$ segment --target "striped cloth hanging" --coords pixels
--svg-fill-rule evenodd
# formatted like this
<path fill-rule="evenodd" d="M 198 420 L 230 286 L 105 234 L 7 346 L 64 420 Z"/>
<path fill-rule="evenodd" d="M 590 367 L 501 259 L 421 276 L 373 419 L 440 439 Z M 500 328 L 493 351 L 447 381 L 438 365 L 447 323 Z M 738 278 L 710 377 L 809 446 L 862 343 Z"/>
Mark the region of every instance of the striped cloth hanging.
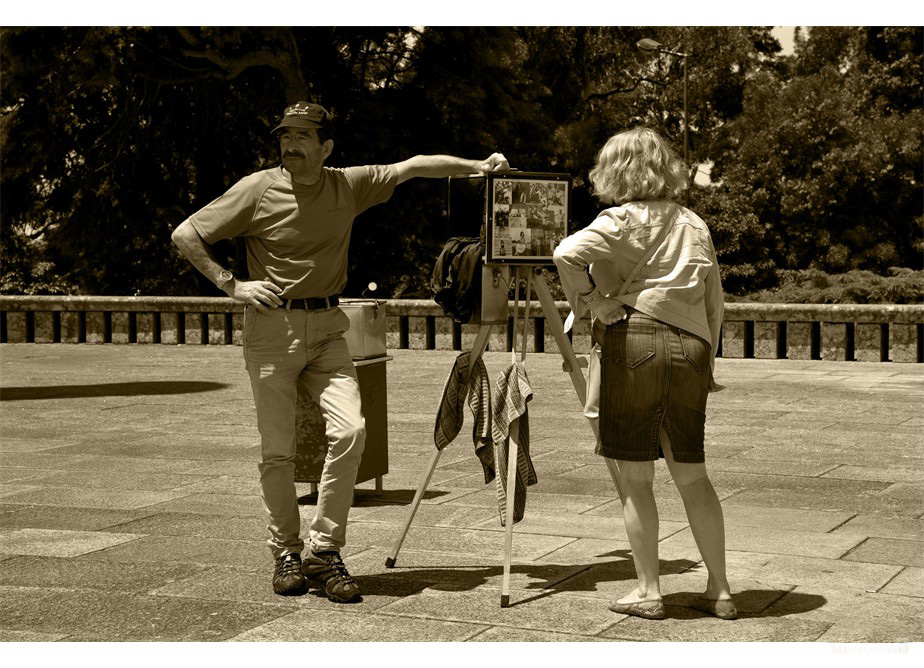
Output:
<path fill-rule="evenodd" d="M 464 419 L 464 406 L 467 401 L 474 420 L 473 431 L 473 441 L 476 455 L 482 464 L 486 484 L 495 478 L 495 462 L 492 438 L 490 385 L 486 368 L 480 356 L 470 370 L 470 352 L 466 351 L 459 354 L 447 379 L 436 417 L 434 432 L 434 442 L 437 449 L 442 450 L 452 442 L 460 432 Z"/>
<path fill-rule="evenodd" d="M 518 439 L 514 501 L 514 524 L 523 519 L 526 502 L 526 487 L 538 483 L 535 470 L 529 454 L 529 431 L 527 403 L 531 400 L 533 395 L 524 364 L 514 361 L 503 370 L 497 380 L 493 401 L 492 420 L 492 431 L 498 472 L 496 484 L 501 525 L 506 527 L 507 464 L 509 453 L 509 429 L 512 422 L 518 419 Z"/>

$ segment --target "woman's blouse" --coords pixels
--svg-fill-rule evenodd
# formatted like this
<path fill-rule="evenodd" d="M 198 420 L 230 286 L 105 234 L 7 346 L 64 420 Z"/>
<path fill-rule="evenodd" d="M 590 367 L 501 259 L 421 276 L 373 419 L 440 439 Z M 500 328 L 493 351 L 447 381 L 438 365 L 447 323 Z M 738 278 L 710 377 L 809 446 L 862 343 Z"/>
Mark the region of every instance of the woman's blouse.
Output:
<path fill-rule="evenodd" d="M 593 316 L 608 325 L 624 317 L 624 306 L 629 306 L 645 314 L 698 336 L 711 344 L 713 363 L 719 340 L 724 308 L 723 294 L 716 254 L 707 225 L 693 211 L 667 200 L 648 200 L 631 202 L 605 210 L 587 227 L 564 239 L 554 251 L 553 258 L 558 269 L 566 297 L 576 319 L 590 310 Z M 665 224 L 672 225 L 667 235 L 642 269 L 620 295 L 623 284 Z"/>

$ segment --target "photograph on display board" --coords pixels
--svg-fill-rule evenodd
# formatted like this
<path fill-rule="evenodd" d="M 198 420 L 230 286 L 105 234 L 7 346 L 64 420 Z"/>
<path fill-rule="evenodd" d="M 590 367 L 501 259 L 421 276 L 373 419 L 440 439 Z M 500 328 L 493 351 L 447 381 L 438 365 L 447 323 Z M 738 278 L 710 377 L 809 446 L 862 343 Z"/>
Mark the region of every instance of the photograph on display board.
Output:
<path fill-rule="evenodd" d="M 564 174 L 521 174 L 489 175 L 488 212 L 488 261 L 530 264 L 552 264 L 552 254 L 554 249 L 567 234 L 570 187 L 570 178 Z"/>

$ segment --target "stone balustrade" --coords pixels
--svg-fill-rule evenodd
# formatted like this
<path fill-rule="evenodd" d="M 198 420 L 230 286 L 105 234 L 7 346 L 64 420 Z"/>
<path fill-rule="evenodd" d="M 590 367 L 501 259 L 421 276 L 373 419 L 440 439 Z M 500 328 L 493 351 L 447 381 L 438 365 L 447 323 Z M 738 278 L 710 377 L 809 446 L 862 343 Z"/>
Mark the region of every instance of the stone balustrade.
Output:
<path fill-rule="evenodd" d="M 196 297 L 0 296 L 0 343 L 36 343 L 240 345 L 243 320 L 243 306 L 225 297 Z M 856 305 L 727 303 L 719 356 L 733 358 L 804 359 L 879 362 L 924 363 L 924 305 Z M 432 300 L 385 300 L 387 323 L 386 345 L 393 349 L 446 349 L 463 350 L 471 347 L 479 328 L 477 324 L 460 325 L 450 320 Z M 530 307 L 526 347 L 531 352 L 558 352 L 558 348 L 537 301 L 533 300 Z M 495 325 L 489 341 L 489 350 L 509 352 L 513 337 L 511 316 L 506 325 Z M 585 353 L 590 349 L 589 319 L 579 321 L 569 335 L 576 353 Z M 569 312 L 566 302 L 556 302 L 562 320 Z M 524 306 L 521 301 L 518 315 L 522 317 Z"/>

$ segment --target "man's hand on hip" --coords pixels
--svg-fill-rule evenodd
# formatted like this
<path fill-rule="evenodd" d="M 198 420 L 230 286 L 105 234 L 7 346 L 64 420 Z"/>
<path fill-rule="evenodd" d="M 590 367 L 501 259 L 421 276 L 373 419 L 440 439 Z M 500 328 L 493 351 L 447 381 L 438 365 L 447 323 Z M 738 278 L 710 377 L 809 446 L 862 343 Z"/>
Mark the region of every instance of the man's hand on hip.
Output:
<path fill-rule="evenodd" d="M 236 301 L 255 306 L 258 312 L 264 313 L 281 305 L 284 301 L 278 296 L 283 290 L 270 280 L 256 281 L 240 281 L 234 280 L 225 291 Z"/>

